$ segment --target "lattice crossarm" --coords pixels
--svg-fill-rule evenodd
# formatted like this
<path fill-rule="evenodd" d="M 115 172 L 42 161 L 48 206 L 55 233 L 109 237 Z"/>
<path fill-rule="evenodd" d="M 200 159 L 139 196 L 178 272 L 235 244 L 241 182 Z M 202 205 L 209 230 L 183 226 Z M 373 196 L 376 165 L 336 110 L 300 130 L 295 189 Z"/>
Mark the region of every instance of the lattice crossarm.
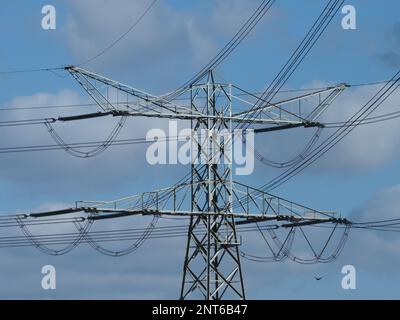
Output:
<path fill-rule="evenodd" d="M 137 98 L 137 101 L 127 101 L 122 104 L 125 107 L 124 110 L 129 109 L 135 111 L 151 110 L 151 111 L 160 113 L 166 111 L 176 114 L 183 113 L 194 113 L 190 108 L 180 105 L 169 100 L 163 96 L 157 96 L 121 83 L 81 68 L 73 66 L 70 66 L 65 68 L 81 85 L 96 102 L 104 109 L 104 100 L 107 100 L 104 95 L 102 100 L 97 99 L 93 96 L 93 92 L 99 95 L 99 90 L 93 85 L 89 79 L 113 88 L 123 93 Z M 108 100 L 107 104 L 110 104 L 114 110 L 119 110 L 119 106 L 111 104 Z M 104 110 L 110 110 L 110 107 Z"/>
<path fill-rule="evenodd" d="M 234 181 L 233 186 L 233 208 L 232 212 L 198 211 L 190 207 L 190 190 L 197 186 L 190 183 L 187 183 L 123 198 L 111 201 L 85 201 L 77 202 L 77 206 L 83 210 L 90 213 L 96 213 L 95 219 L 105 219 L 123 216 L 138 215 L 191 216 L 224 215 L 250 222 L 264 221 L 273 220 L 287 222 L 291 224 L 309 224 L 331 222 L 345 224 L 349 223 L 347 220 L 343 219 L 336 213 L 316 210 L 288 200 L 270 194 Z M 205 181 L 200 183 L 203 186 L 208 183 L 214 184 L 213 181 Z"/>
<path fill-rule="evenodd" d="M 248 102 L 240 97 L 233 96 L 233 99 L 239 100 L 250 107 L 246 110 L 234 113 L 232 117 L 238 117 L 242 118 L 244 123 L 248 119 L 268 120 L 277 125 L 283 125 L 287 124 L 296 125 L 301 124 L 306 126 L 311 123 L 315 122 L 317 119 L 333 102 L 345 89 L 349 87 L 347 84 L 339 84 L 334 86 L 329 87 L 302 95 L 275 102 L 262 101 L 259 106 L 254 107 L 254 103 Z M 301 106 L 302 102 L 306 102 L 312 98 L 319 98 L 319 100 L 313 108 L 309 111 L 304 110 Z M 292 106 L 297 103 L 298 107 L 291 111 L 288 106 Z"/>

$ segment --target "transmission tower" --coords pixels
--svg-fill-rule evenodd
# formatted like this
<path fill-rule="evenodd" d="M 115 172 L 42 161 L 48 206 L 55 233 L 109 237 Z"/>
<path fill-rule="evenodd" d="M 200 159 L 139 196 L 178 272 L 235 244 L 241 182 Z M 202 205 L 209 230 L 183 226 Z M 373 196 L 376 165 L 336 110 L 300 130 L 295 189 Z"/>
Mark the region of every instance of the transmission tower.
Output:
<path fill-rule="evenodd" d="M 71 74 L 100 107 L 103 111 L 66 117 L 59 117 L 57 121 L 66 122 L 107 116 L 120 117 L 155 117 L 165 119 L 187 120 L 191 121 L 193 153 L 196 158 L 192 157 L 191 170 L 189 177 L 170 187 L 125 198 L 109 201 L 78 201 L 76 207 L 58 212 L 41 213 L 29 216 L 35 218 L 81 211 L 88 214 L 87 220 L 91 221 L 136 215 L 153 216 L 183 216 L 189 219 L 180 298 L 185 299 L 191 298 L 211 300 L 218 300 L 225 297 L 245 299 L 245 291 L 239 247 L 241 243 L 236 230 L 236 225 L 269 221 L 279 222 L 283 228 L 293 228 L 299 226 L 331 222 L 337 224 L 347 224 L 346 220 L 341 218 L 335 214 L 311 209 L 233 180 L 233 173 L 230 144 L 226 142 L 216 141 L 215 132 L 225 131 L 232 134 L 234 125 L 246 124 L 252 126 L 264 126 L 258 132 L 267 132 L 273 130 L 282 130 L 300 126 L 309 127 L 321 127 L 317 119 L 347 86 L 343 84 L 319 90 L 300 96 L 273 103 L 266 103 L 252 113 L 248 109 L 248 105 L 253 105 L 232 89 L 239 88 L 230 84 L 216 82 L 212 71 L 209 71 L 204 81 L 162 96 L 153 95 L 78 67 L 69 66 L 65 69 Z M 301 102 L 318 96 L 317 103 L 308 111 L 301 108 Z M 191 106 L 178 103 L 176 98 L 187 95 Z M 232 108 L 233 101 L 244 106 L 240 111 L 233 113 Z M 56 134 L 51 124 L 47 124 L 50 133 Z M 117 102 L 111 100 L 110 96 L 114 97 L 117 92 Z M 295 111 L 289 110 L 292 105 L 296 105 Z"/>

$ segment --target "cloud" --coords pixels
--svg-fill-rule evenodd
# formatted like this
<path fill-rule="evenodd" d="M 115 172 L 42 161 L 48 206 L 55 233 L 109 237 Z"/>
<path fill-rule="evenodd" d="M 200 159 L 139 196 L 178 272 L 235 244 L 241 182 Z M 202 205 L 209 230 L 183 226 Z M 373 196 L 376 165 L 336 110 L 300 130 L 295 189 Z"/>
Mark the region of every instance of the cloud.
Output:
<path fill-rule="evenodd" d="M 164 1 L 159 1 L 146 16 L 129 34 L 110 50 L 84 67 L 108 74 L 122 81 L 153 90 L 173 89 L 181 84 L 206 64 L 232 37 L 259 4 L 255 1 L 224 0 L 206 7 L 192 10 L 179 9 Z M 120 0 L 111 2 L 103 0 L 95 0 L 81 1 L 74 0 L 65 2 L 69 9 L 66 26 L 63 30 L 64 38 L 69 49 L 78 61 L 83 61 L 95 56 L 121 35 L 146 8 L 148 1 L 138 1 Z M 269 19 L 269 14 L 264 20 Z"/>
<path fill-rule="evenodd" d="M 0 256 L 3 262 L 0 266 L 0 280 L 3 284 L 0 289 L 0 297 L 7 299 L 13 298 L 92 299 L 178 299 L 184 255 L 185 237 L 176 238 L 148 240 L 140 249 L 127 256 L 119 258 L 114 258 L 101 255 L 84 244 L 65 256 L 54 257 L 41 254 L 32 247 L 28 248 L 0 249 Z M 313 266 L 303 267 L 293 263 L 273 263 L 261 264 L 253 263 L 243 260 L 243 270 L 248 298 L 265 297 L 273 298 L 276 293 L 286 288 L 288 278 L 308 275 L 311 280 L 312 275 L 318 271 L 321 266 Z M 265 242 L 258 233 L 243 233 L 243 245 L 242 250 L 259 255 L 268 254 Z M 41 267 L 48 264 L 55 266 L 57 274 L 57 291 L 43 291 L 39 285 L 42 278 Z M 108 229 L 136 227 L 144 217 L 108 221 L 107 226 L 103 225 L 98 227 L 103 230 Z M 159 226 L 187 224 L 187 220 L 172 221 L 160 219 Z M 122 243 L 111 244 L 103 243 L 107 247 L 120 248 L 127 245 Z M 274 288 L 266 291 L 265 287 Z"/>
<path fill-rule="evenodd" d="M 174 299 L 178 298 L 183 260 L 185 237 L 180 238 L 148 240 L 139 250 L 132 254 L 121 258 L 114 258 L 103 256 L 83 244 L 68 255 L 57 257 L 42 255 L 33 248 L 1 249 L 0 279 L 3 284 L 0 288 L 0 297 L 7 299 L 13 298 L 92 299 Z M 359 289 L 353 294 L 352 298 L 363 297 L 369 280 L 362 275 L 366 272 L 377 277 L 384 283 L 393 281 L 396 277 L 399 260 L 399 240 L 391 234 L 353 229 L 343 252 L 333 264 L 300 265 L 289 261 L 281 263 L 255 263 L 242 259 L 244 276 L 248 298 L 276 299 L 281 297 L 292 298 L 300 297 L 307 298 L 345 298 L 347 293 L 340 289 L 341 269 L 344 264 L 354 264 L 359 275 Z M 396 218 L 400 207 L 400 186 L 395 186 L 377 194 L 361 207 L 354 210 L 350 217 L 354 221 L 365 221 Z M 256 232 L 240 233 L 242 244 L 240 249 L 248 253 L 262 256 L 270 254 L 268 247 L 260 234 Z M 57 272 L 57 290 L 52 292 L 41 290 L 40 283 L 42 276 L 40 272 L 41 267 L 46 264 L 55 265 Z M 143 217 L 109 220 L 106 224 L 98 225 L 96 230 L 136 227 L 144 223 Z M 321 248 L 329 235 L 329 229 L 310 227 L 303 228 L 315 246 Z M 302 239 L 299 232 L 294 250 L 298 255 L 306 251 L 308 246 Z M 185 225 L 187 221 L 161 219 L 158 226 Z M 114 244 L 103 243 L 107 248 L 119 248 L 128 244 L 119 243 Z M 44 204 L 43 208 L 57 208 L 59 204 Z M 323 276 L 321 283 L 314 280 L 315 275 Z M 370 297 L 380 298 L 372 290 Z M 331 245 L 326 250 L 327 255 L 333 250 Z M 278 236 L 282 238 L 283 234 L 278 231 Z"/>
<path fill-rule="evenodd" d="M 154 88 L 161 87 L 170 87 L 171 79 L 175 80 L 181 74 L 198 67 L 206 62 L 212 53 L 216 51 L 215 44 L 206 31 L 198 15 L 188 12 L 180 12 L 173 8 L 167 2 L 159 1 L 148 14 L 127 37 L 122 40 L 113 48 L 90 64 L 90 68 L 98 71 L 113 70 L 113 74 L 139 83 Z M 68 25 L 64 30 L 69 48 L 78 60 L 84 60 L 94 56 L 101 51 L 122 34 L 143 11 L 148 4 L 148 1 L 137 1 L 121 0 L 112 2 L 106 1 L 88 0 L 90 1 L 68 1 L 69 10 Z"/>
<path fill-rule="evenodd" d="M 151 242 L 135 253 L 123 258 L 115 258 L 103 256 L 84 245 L 65 256 L 54 257 L 45 255 L 32 248 L 1 249 L 0 255 L 4 264 L 0 267 L 1 272 L 0 279 L 3 284 L 0 289 L 0 298 L 5 299 L 30 299 L 35 298 L 70 299 L 165 299 L 178 298 L 180 277 L 176 267 L 182 260 L 174 256 L 174 251 L 178 251 L 177 245 L 170 241 L 159 243 Z M 50 264 L 56 268 L 57 282 L 57 291 L 44 291 L 41 287 L 41 267 Z M 160 244 L 164 251 L 156 250 Z M 163 261 L 163 268 L 160 270 L 160 261 Z"/>
<path fill-rule="evenodd" d="M 319 161 L 318 165 L 320 169 L 336 170 L 340 170 L 360 172 L 370 169 L 383 167 L 392 161 L 398 159 L 400 155 L 399 151 L 400 143 L 398 139 L 398 129 L 399 119 L 392 119 L 394 120 L 360 126 L 356 128 L 340 142 Z M 379 90 L 381 86 L 372 86 L 368 87 L 363 87 L 350 90 L 335 102 L 323 119 L 326 122 L 345 121 L 362 108 Z M 400 93 L 398 90 L 369 117 L 397 111 L 400 104 Z M 328 133 L 331 134 L 336 129 L 330 129 Z"/>
<path fill-rule="evenodd" d="M 379 55 L 380 60 L 384 63 L 390 68 L 394 68 L 398 69 L 400 66 L 400 23 L 396 23 L 387 33 L 386 38 L 389 45 L 385 52 Z"/>
<path fill-rule="evenodd" d="M 353 229 L 349 242 L 349 250 L 346 250 L 346 259 L 353 261 L 356 266 L 358 265 L 364 269 L 377 272 L 385 271 L 391 274 L 395 273 L 400 262 L 400 242 L 397 232 L 387 232 L 368 230 L 363 230 Z M 353 222 L 362 222 L 379 221 L 400 218 L 400 184 L 399 185 L 383 190 L 375 195 L 362 206 L 353 210 L 349 218 Z M 387 263 L 390 259 L 391 263 Z"/>
<path fill-rule="evenodd" d="M 396 52 L 391 51 L 383 54 L 382 53 L 381 60 L 390 67 L 393 68 L 399 68 L 400 66 L 400 54 Z"/>
<path fill-rule="evenodd" d="M 333 173 L 357 174 L 366 170 L 382 168 L 389 163 L 400 158 L 400 142 L 398 138 L 400 118 L 372 124 L 358 126 L 342 140 L 307 169 L 307 172 L 318 173 Z M 315 132 L 313 128 L 309 129 L 299 128 L 273 133 L 268 133 L 268 143 L 263 143 L 267 137 L 261 134 L 256 137 L 256 147 L 266 158 L 276 161 L 284 161 L 295 158 L 305 147 Z M 329 123 L 346 121 L 359 111 L 380 89 L 382 85 L 353 88 L 347 89 L 327 110 L 318 121 L 324 123 Z M 385 114 L 397 111 L 400 105 L 400 91 L 398 90 L 375 111 L 369 117 Z M 337 130 L 337 128 L 323 129 L 321 136 L 317 142 L 316 147 Z M 320 81 L 313 81 L 307 88 L 328 86 Z"/>
<path fill-rule="evenodd" d="M 102 255 L 86 244 L 79 245 L 74 251 L 62 256 L 49 256 L 37 251 L 34 247 L 6 249 L 8 248 L 0 248 L 0 255 L 3 262 L 0 268 L 0 280 L 3 284 L 0 289 L 0 296 L 4 299 L 30 299 L 34 298 L 71 299 L 147 299 L 154 298 L 165 299 L 178 298 L 181 273 L 176 271 L 181 269 L 185 242 L 184 238 L 173 238 L 160 240 L 149 240 L 135 252 L 127 256 L 116 258 Z M 106 223 L 96 222 L 91 231 L 137 228 L 145 225 L 148 220 L 144 217 L 131 217 L 127 219 L 119 219 L 111 220 Z M 50 264 L 56 268 L 57 284 L 57 291 L 46 291 L 41 288 L 41 267 Z M 41 234 L 52 234 L 62 232 L 75 232 L 72 230 L 68 230 L 68 226 L 58 224 L 41 228 L 29 227 L 30 232 L 34 235 Z M 134 240 L 118 242 L 102 242 L 101 245 L 112 250 L 120 250 L 130 245 Z M 3 228 L 3 235 L 22 235 L 18 228 Z M 159 225 L 176 225 L 177 222 L 161 221 Z M 57 208 L 58 205 L 43 204 L 42 208 Z M 58 245 L 53 249 L 60 249 Z"/>
<path fill-rule="evenodd" d="M 229 37 L 230 37 L 238 31 L 239 27 L 243 25 L 248 18 L 259 4 L 258 2 L 253 0 L 244 2 L 240 0 L 221 0 L 214 4 L 214 2 L 210 9 L 211 13 L 211 24 L 213 29 L 217 30 L 217 34 L 223 35 Z"/>
<path fill-rule="evenodd" d="M 7 183 L 10 187 L 4 192 L 3 197 L 7 194 L 11 197 L 35 198 L 39 197 L 41 202 L 58 200 L 65 201 L 78 200 L 84 198 L 100 197 L 103 192 L 109 197 L 118 197 L 126 194 L 128 185 L 132 193 L 146 191 L 166 186 L 161 180 L 166 177 L 175 180 L 180 169 L 175 166 L 166 171 L 164 167 L 148 165 L 145 158 L 146 144 L 111 147 L 97 157 L 84 159 L 72 157 L 63 150 L 30 152 L 24 153 L 0 154 L 0 182 Z M 104 141 L 119 120 L 111 117 L 107 118 L 66 123 L 56 123 L 52 125 L 67 143 L 95 141 Z M 1 147 L 36 146 L 56 144 L 44 125 L 2 128 Z M 20 96 L 5 104 L 3 108 L 23 108 L 29 106 L 83 104 L 91 101 L 70 90 L 61 90 L 55 93 L 44 92 L 28 96 Z M 56 118 L 61 115 L 71 115 L 99 111 L 98 107 L 83 107 L 81 108 L 51 109 L 37 109 L 19 110 L 7 113 L 9 119 L 18 120 L 25 119 Z M 145 137 L 147 130 L 154 127 L 165 128 L 167 124 L 166 120 L 129 118 L 117 139 L 127 139 Z M 114 196 L 110 196 L 110 190 L 115 190 Z"/>

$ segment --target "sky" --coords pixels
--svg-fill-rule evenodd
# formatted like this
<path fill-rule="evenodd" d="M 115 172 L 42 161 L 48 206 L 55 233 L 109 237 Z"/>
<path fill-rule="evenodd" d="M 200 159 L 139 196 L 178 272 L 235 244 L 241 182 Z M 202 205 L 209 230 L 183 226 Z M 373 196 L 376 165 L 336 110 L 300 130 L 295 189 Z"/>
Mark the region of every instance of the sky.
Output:
<path fill-rule="evenodd" d="M 70 104 L 84 104 L 90 101 L 76 81 L 64 72 L 1 73 L 7 71 L 77 65 L 96 55 L 126 31 L 149 4 L 149 0 L 64 0 L 3 1 L 0 13 L 0 27 L 3 44 L 0 53 L 0 121 L 48 117 L 98 111 L 94 106 L 71 110 L 57 109 L 22 109 L 28 107 Z M 47 256 L 33 248 L 0 249 L 0 299 L 176 299 L 179 295 L 185 238 L 163 241 L 149 240 L 136 252 L 121 258 L 106 257 L 84 244 L 62 257 Z M 155 94 L 173 91 L 202 68 L 235 33 L 261 1 L 225 0 L 211 1 L 159 0 L 150 12 L 130 33 L 104 54 L 84 66 L 89 70 Z M 62 208 L 84 199 L 109 200 L 169 186 L 182 177 L 190 168 L 182 165 L 152 166 L 145 162 L 145 146 L 111 147 L 95 158 L 78 159 L 66 154 L 63 150 L 12 154 L 0 153 L 0 215 Z M 399 119 L 359 127 L 305 171 L 272 192 L 278 195 L 313 208 L 338 212 L 344 217 L 358 221 L 398 218 L 400 206 L 400 141 L 398 137 Z M 259 263 L 243 260 L 247 297 L 251 299 L 398 299 L 400 255 L 399 239 L 396 234 L 351 230 L 348 241 L 341 255 L 332 264 L 301 265 L 288 261 L 280 263 Z M 361 84 L 390 79 L 400 69 L 400 38 L 399 1 L 387 0 L 382 3 L 370 0 L 344 1 L 356 8 L 357 30 L 344 30 L 341 25 L 342 13 L 337 15 L 320 40 L 287 83 L 285 89 L 314 88 L 338 83 Z M 260 92 L 272 81 L 321 11 L 326 0 L 277 0 L 272 9 L 250 35 L 216 71 L 217 77 L 253 92 Z M 311 129 L 295 129 L 284 133 L 272 133 L 256 139 L 258 150 L 269 159 L 283 161 L 296 155 L 304 146 L 312 134 Z M 379 85 L 349 87 L 323 115 L 327 122 L 346 120 L 379 90 Z M 103 119 L 77 124 L 64 124 L 57 127 L 65 141 L 89 141 L 105 139 L 115 123 L 115 119 Z M 52 140 L 44 126 L 0 128 L 0 147 L 52 144 Z M 133 118 L 127 121 L 120 138 L 143 137 L 150 128 L 164 124 L 154 120 Z M 254 174 L 239 180 L 255 187 L 261 186 L 281 172 L 257 162 Z M 42 266 L 51 264 L 57 269 L 57 290 L 42 290 Z M 42 7 L 49 4 L 56 8 L 57 25 L 55 31 L 41 28 Z M 357 289 L 342 290 L 342 268 L 352 264 L 357 270 Z M 265 245 L 259 234 L 244 235 L 244 249 L 262 256 Z M 400 96 L 397 91 L 374 115 L 396 111 L 400 105 Z M 137 217 L 118 222 L 131 226 L 142 225 L 147 222 Z M 322 276 L 322 281 L 316 281 L 313 276 Z M 176 222 L 160 221 L 161 225 Z"/>

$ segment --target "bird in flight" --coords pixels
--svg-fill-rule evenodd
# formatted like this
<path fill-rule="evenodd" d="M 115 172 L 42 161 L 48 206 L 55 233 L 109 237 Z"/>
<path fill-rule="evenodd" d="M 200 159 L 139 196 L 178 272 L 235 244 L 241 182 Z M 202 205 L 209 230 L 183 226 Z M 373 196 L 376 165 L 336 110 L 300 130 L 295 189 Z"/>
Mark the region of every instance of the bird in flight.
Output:
<path fill-rule="evenodd" d="M 315 277 L 317 276 L 313 277 L 318 281 L 319 281 L 324 277 Z"/>

